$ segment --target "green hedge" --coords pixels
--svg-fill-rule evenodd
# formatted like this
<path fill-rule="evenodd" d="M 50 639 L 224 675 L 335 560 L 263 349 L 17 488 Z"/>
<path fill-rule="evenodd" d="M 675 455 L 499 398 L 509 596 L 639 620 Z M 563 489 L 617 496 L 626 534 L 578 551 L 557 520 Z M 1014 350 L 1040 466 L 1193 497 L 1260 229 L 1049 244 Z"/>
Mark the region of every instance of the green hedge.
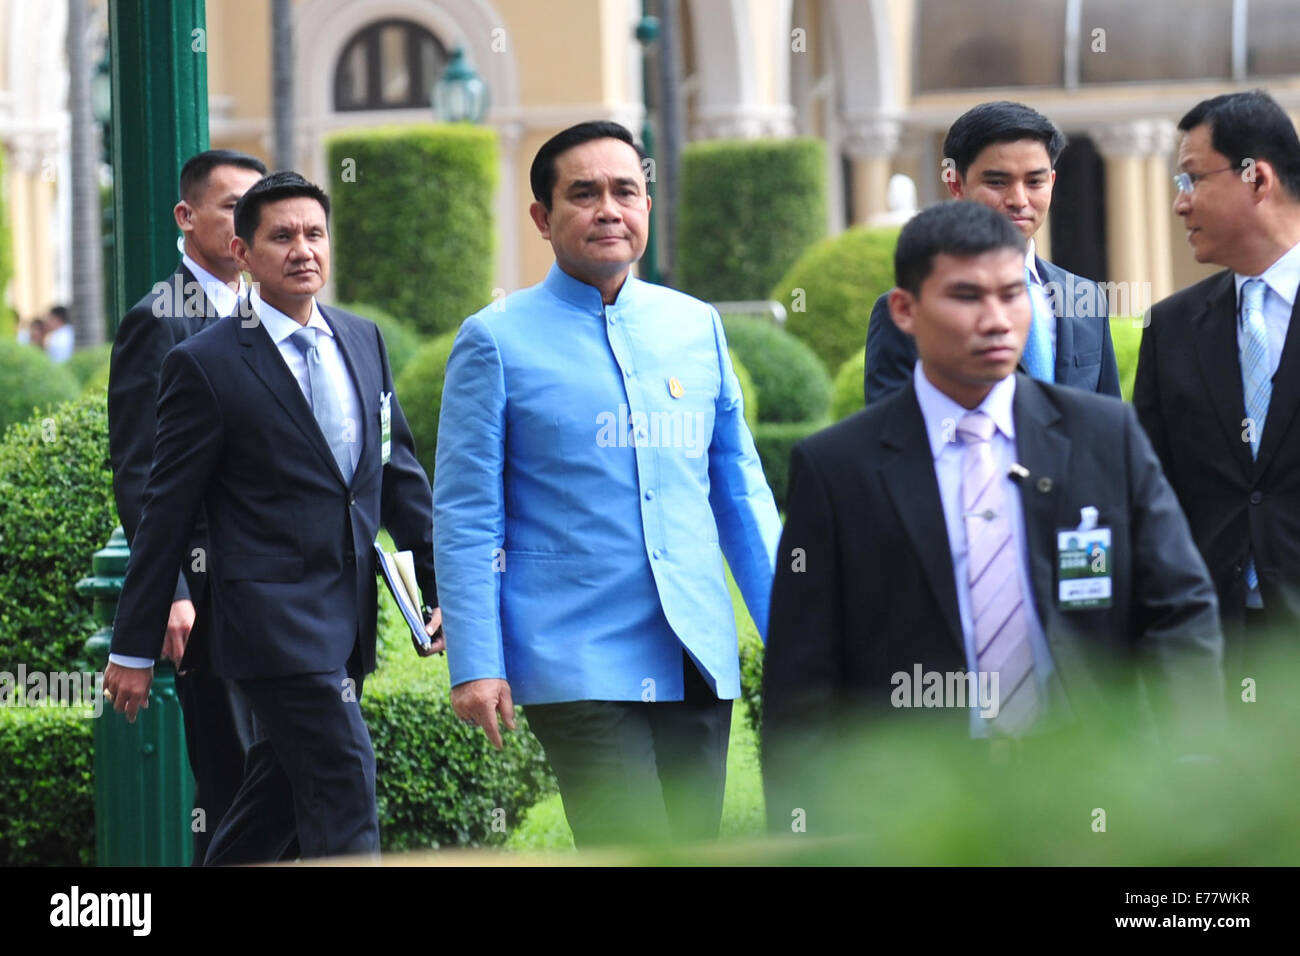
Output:
<path fill-rule="evenodd" d="M 761 299 L 807 247 L 826 233 L 826 161 L 822 141 L 803 138 L 780 140 L 706 141 L 688 145 L 682 153 L 680 209 L 676 226 L 675 283 L 681 289 L 709 301 Z"/>
<path fill-rule="evenodd" d="M 432 484 L 434 477 L 438 426 L 446 366 L 456 334 L 453 330 L 427 342 L 419 348 L 395 383 L 398 399 L 412 431 L 417 456 Z"/>
<path fill-rule="evenodd" d="M 421 344 L 420 336 L 411 328 L 381 308 L 363 303 L 339 304 L 339 308 L 349 311 L 375 322 L 383 336 L 393 377 L 396 380 L 419 348 Z"/>
<path fill-rule="evenodd" d="M 766 478 L 771 489 L 778 508 L 784 509 L 788 484 L 789 459 L 792 448 L 797 442 L 830 424 L 828 419 L 791 423 L 761 423 L 755 436 L 756 444 Z"/>
<path fill-rule="evenodd" d="M 350 131 L 331 136 L 328 143 L 335 251 L 335 277 L 340 301 L 369 303 L 399 317 L 422 334 L 436 334 L 457 328 L 461 321 L 491 300 L 494 238 L 492 214 L 496 182 L 497 148 L 495 132 L 471 124 L 428 125 Z"/>
<path fill-rule="evenodd" d="M 1131 401 L 1139 349 L 1143 330 L 1143 317 L 1115 317 L 1110 320 L 1110 329 L 1117 362 L 1123 400 Z"/>
<path fill-rule="evenodd" d="M 60 866 L 93 865 L 95 848 L 93 761 L 93 723 L 78 709 L 50 706 L 34 708 L 0 708 L 0 765 L 6 769 L 0 776 L 0 837 L 0 866 Z"/>
<path fill-rule="evenodd" d="M 758 391 L 749 372 L 733 349 L 729 348 L 729 354 L 732 365 L 740 386 L 744 402 L 744 418 L 752 434 L 759 422 L 759 396 Z"/>
<path fill-rule="evenodd" d="M 64 670 L 81 657 L 81 648 L 92 629 L 88 604 L 74 591 L 76 581 L 90 573 L 92 553 L 103 547 L 117 522 L 108 463 L 106 394 L 101 392 L 58 407 L 48 418 L 16 425 L 0 443 L 0 669 L 14 670 L 10 664 L 25 663 L 29 670 Z"/>
<path fill-rule="evenodd" d="M 55 404 L 75 398 L 80 391 L 77 379 L 65 368 L 54 363 L 38 348 L 7 339 L 0 339 L 0 436 L 12 424 L 26 421 L 39 411 L 43 413 Z"/>
<path fill-rule="evenodd" d="M 759 422 L 794 422 L 821 418 L 826 414 L 830 395 L 830 379 L 823 364 L 807 346 L 767 319 L 745 316 L 723 316 L 725 332 L 731 350 L 745 366 L 760 396 Z"/>
<path fill-rule="evenodd" d="M 90 383 L 101 377 L 106 378 L 111 359 L 112 343 L 104 343 L 100 345 L 77 350 L 65 364 L 64 366 L 76 379 L 84 391 Z"/>
<path fill-rule="evenodd" d="M 837 421 L 865 407 L 864 385 L 865 365 L 865 349 L 860 349 L 841 365 L 833 380 L 830 409 L 831 418 Z"/>
<path fill-rule="evenodd" d="M 829 368 L 836 368 L 864 346 L 870 313 L 878 296 L 893 287 L 893 253 L 900 227 L 856 227 L 818 243 L 804 253 L 794 265 L 770 290 L 769 297 L 783 303 L 788 313 L 786 328 L 812 348 Z"/>

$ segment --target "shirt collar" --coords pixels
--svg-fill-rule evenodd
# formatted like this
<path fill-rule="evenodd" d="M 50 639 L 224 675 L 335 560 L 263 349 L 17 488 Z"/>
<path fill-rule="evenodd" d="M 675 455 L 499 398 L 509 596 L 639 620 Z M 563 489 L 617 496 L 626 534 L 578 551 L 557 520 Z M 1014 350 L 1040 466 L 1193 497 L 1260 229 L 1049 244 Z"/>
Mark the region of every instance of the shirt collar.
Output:
<path fill-rule="evenodd" d="M 1284 300 L 1289 308 L 1293 308 L 1300 284 L 1300 242 L 1287 251 L 1257 277 L 1247 276 L 1238 273 L 1234 274 L 1237 301 L 1240 307 L 1242 286 L 1251 278 L 1261 278 L 1272 291 Z"/>
<path fill-rule="evenodd" d="M 1012 412 L 1016 381 L 1014 373 L 997 382 L 986 397 L 976 409 L 968 410 L 934 386 L 923 373 L 923 361 L 918 361 L 914 369 L 914 381 L 917 398 L 925 424 L 933 458 L 937 459 L 947 446 L 958 442 L 956 426 L 969 411 L 982 411 L 992 418 L 996 428 L 1008 439 L 1015 440 L 1014 416 Z"/>
<path fill-rule="evenodd" d="M 1037 267 L 1036 258 L 1036 245 L 1035 241 L 1032 237 L 1027 240 L 1027 245 L 1025 263 L 1028 270 L 1038 284 L 1043 284 Z"/>
<path fill-rule="evenodd" d="M 260 296 L 255 287 L 250 294 L 250 300 L 257 316 L 277 346 L 299 329 L 303 327 L 294 319 L 267 303 Z M 314 297 L 312 303 L 312 313 L 306 327 L 316 328 L 332 337 L 333 331 L 324 320 Z"/>
<path fill-rule="evenodd" d="M 182 263 L 191 273 L 199 284 L 220 317 L 228 317 L 234 313 L 236 305 L 246 290 L 242 274 L 240 274 L 238 290 L 233 290 L 224 282 L 205 269 L 189 256 L 182 253 Z"/>
<path fill-rule="evenodd" d="M 557 262 L 552 264 L 543 283 L 548 292 L 568 304 L 585 311 L 603 312 L 604 304 L 600 292 L 597 288 L 574 277 L 563 270 Z M 635 294 L 635 287 L 638 282 L 630 270 L 613 305 L 619 306 L 626 305 Z"/>

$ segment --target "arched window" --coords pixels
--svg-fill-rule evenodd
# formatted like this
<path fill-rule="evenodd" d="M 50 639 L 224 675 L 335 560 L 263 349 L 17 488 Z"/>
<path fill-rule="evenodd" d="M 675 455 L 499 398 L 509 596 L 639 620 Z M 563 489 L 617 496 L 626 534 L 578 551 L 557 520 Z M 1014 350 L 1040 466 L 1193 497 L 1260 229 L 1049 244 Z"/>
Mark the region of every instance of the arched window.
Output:
<path fill-rule="evenodd" d="M 383 20 L 369 25 L 358 32 L 345 47 L 336 67 L 334 86 L 334 109 L 342 111 L 430 108 L 431 90 L 447 63 L 448 55 L 435 36 L 419 25 L 403 20 Z"/>

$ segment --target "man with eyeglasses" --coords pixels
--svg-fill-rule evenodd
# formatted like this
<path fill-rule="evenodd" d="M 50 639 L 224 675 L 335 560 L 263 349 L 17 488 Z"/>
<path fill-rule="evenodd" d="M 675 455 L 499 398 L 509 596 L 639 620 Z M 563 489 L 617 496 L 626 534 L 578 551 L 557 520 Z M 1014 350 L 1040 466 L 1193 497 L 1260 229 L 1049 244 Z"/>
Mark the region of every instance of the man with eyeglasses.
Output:
<path fill-rule="evenodd" d="M 1141 345 L 1132 400 L 1186 514 L 1195 539 L 1216 586 L 1225 641 L 1225 676 L 1230 700 L 1239 714 L 1259 669 L 1258 647 L 1271 634 L 1294 642 L 1300 622 L 1300 416 L 1300 324 L 1295 321 L 1300 280 L 1300 140 L 1290 119 L 1270 96 L 1259 90 L 1218 96 L 1199 103 L 1181 119 L 1174 212 L 1183 218 L 1195 260 L 1223 265 L 1226 269 L 1154 305 Z"/>

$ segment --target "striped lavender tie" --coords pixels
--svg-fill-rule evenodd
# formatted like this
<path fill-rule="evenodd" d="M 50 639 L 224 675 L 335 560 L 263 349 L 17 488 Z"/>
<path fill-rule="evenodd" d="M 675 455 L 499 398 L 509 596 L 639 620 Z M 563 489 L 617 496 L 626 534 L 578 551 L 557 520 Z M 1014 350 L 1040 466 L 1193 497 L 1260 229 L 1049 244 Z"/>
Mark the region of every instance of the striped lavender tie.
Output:
<path fill-rule="evenodd" d="M 1016 564 L 1017 552 L 1004 506 L 1002 484 L 990 442 L 996 426 L 990 416 L 976 410 L 964 415 L 956 430 L 965 447 L 962 471 L 962 503 L 968 548 L 968 576 L 978 672 L 998 673 L 999 713 L 991 722 L 994 733 L 1018 735 L 1028 728 L 1039 715 L 1042 705 L 1034 672 L 1024 597 Z"/>

